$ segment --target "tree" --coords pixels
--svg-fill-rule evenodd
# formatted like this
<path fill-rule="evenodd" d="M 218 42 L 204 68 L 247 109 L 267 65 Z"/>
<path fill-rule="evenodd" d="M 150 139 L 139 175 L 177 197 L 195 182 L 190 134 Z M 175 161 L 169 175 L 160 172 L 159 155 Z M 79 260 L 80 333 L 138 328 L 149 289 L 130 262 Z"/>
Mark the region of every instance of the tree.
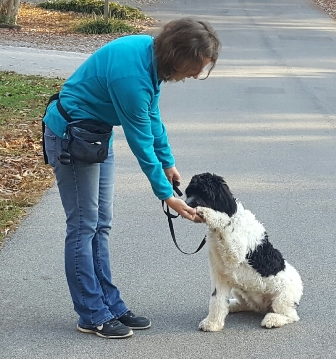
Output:
<path fill-rule="evenodd" d="M 17 17 L 20 4 L 20 0 L 0 0 L 0 25 L 11 27 L 16 27 Z"/>

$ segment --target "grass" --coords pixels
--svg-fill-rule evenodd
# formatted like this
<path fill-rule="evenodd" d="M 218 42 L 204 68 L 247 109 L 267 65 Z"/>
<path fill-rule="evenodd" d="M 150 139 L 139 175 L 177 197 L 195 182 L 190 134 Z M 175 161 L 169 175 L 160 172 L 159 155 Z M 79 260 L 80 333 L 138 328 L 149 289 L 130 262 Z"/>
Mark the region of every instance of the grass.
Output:
<path fill-rule="evenodd" d="M 43 161 L 42 146 L 41 121 L 48 98 L 54 93 L 59 91 L 64 80 L 58 79 L 44 78 L 40 76 L 19 75 L 13 72 L 0 72 L 0 201 L 0 244 L 7 233 L 15 228 L 26 211 L 27 207 L 36 204 L 46 189 L 50 187 L 54 180 L 54 176 L 50 167 L 45 165 Z"/>

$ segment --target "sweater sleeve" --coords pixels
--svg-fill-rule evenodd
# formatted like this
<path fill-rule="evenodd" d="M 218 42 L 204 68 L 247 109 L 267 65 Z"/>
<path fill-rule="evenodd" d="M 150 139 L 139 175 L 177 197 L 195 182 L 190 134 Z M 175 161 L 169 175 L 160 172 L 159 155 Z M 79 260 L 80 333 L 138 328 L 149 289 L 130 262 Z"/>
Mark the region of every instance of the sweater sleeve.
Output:
<path fill-rule="evenodd" d="M 175 160 L 172 154 L 171 147 L 169 143 L 166 128 L 164 124 L 161 119 L 159 107 L 158 105 L 159 95 L 157 97 L 152 104 L 152 108 L 149 115 L 150 117 L 152 129 L 152 133 L 154 137 L 154 149 L 155 153 L 162 165 L 164 169 L 172 167 L 175 165 Z"/>
<path fill-rule="evenodd" d="M 163 170 L 164 166 L 174 165 L 174 159 L 170 152 L 170 148 L 166 134 L 165 128 L 156 110 L 154 117 L 151 113 L 151 108 L 154 96 L 146 79 L 133 77 L 131 78 L 123 78 L 113 81 L 109 86 L 109 92 L 121 125 L 124 131 L 126 139 L 133 153 L 136 157 L 142 170 L 145 174 L 150 182 L 154 193 L 160 200 L 165 200 L 173 195 L 173 189 Z"/>

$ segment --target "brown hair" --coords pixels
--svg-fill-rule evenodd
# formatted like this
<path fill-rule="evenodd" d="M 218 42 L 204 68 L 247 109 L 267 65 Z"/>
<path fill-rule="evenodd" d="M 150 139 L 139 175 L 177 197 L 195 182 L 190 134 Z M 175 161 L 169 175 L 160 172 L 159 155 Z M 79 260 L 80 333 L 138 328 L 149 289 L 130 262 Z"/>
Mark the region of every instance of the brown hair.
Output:
<path fill-rule="evenodd" d="M 158 65 L 158 75 L 161 80 L 167 81 L 177 73 L 187 70 L 190 66 L 199 67 L 200 72 L 205 58 L 210 58 L 212 65 L 206 77 L 208 77 L 215 66 L 221 46 L 220 40 L 211 25 L 207 22 L 197 20 L 190 18 L 182 18 L 182 19 L 171 21 L 164 26 L 161 32 L 154 40 L 154 49 Z"/>

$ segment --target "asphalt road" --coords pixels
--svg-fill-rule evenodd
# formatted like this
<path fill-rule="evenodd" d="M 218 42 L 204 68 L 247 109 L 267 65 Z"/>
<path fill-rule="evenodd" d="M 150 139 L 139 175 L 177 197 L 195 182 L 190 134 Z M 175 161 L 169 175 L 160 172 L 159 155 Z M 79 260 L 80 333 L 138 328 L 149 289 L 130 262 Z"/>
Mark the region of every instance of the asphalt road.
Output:
<path fill-rule="evenodd" d="M 300 272 L 304 283 L 304 294 L 299 310 L 300 322 L 277 329 L 267 330 L 260 327 L 261 315 L 245 313 L 228 315 L 224 330 L 219 333 L 204 333 L 197 330 L 198 322 L 207 314 L 210 285 L 205 249 L 196 255 L 188 256 L 182 254 L 174 247 L 160 203 L 155 197 L 126 144 L 122 132 L 118 129 L 116 137 L 117 180 L 114 229 L 111 238 L 111 254 L 114 278 L 130 308 L 137 313 L 149 316 L 154 324 L 150 330 L 135 333 L 133 338 L 125 340 L 105 340 L 93 335 L 85 335 L 76 331 L 77 317 L 72 308 L 63 269 L 64 218 L 56 188 L 51 188 L 0 251 L 0 358 L 12 359 L 31 358 L 71 359 L 96 358 L 197 359 L 336 358 L 335 268 L 336 134 L 336 23 L 308 0 L 258 1 L 191 0 L 178 1 L 174 0 L 143 5 L 143 10 L 164 21 L 190 14 L 211 21 L 224 44 L 214 75 L 205 81 L 188 80 L 184 83 L 165 84 L 162 89 L 161 112 L 167 126 L 178 167 L 183 177 L 181 188 L 185 187 L 193 174 L 208 171 L 223 175 L 234 193 L 264 224 L 273 243 Z M 86 57 L 82 54 L 17 49 L 0 46 L 0 63 L 2 69 L 62 76 L 66 76 Z M 206 232 L 205 227 L 179 219 L 174 222 L 179 245 L 186 251 L 195 249 Z M 26 60 L 24 68 L 15 68 L 14 63 L 21 58 Z M 50 66 L 49 57 L 57 58 L 57 66 Z"/>

